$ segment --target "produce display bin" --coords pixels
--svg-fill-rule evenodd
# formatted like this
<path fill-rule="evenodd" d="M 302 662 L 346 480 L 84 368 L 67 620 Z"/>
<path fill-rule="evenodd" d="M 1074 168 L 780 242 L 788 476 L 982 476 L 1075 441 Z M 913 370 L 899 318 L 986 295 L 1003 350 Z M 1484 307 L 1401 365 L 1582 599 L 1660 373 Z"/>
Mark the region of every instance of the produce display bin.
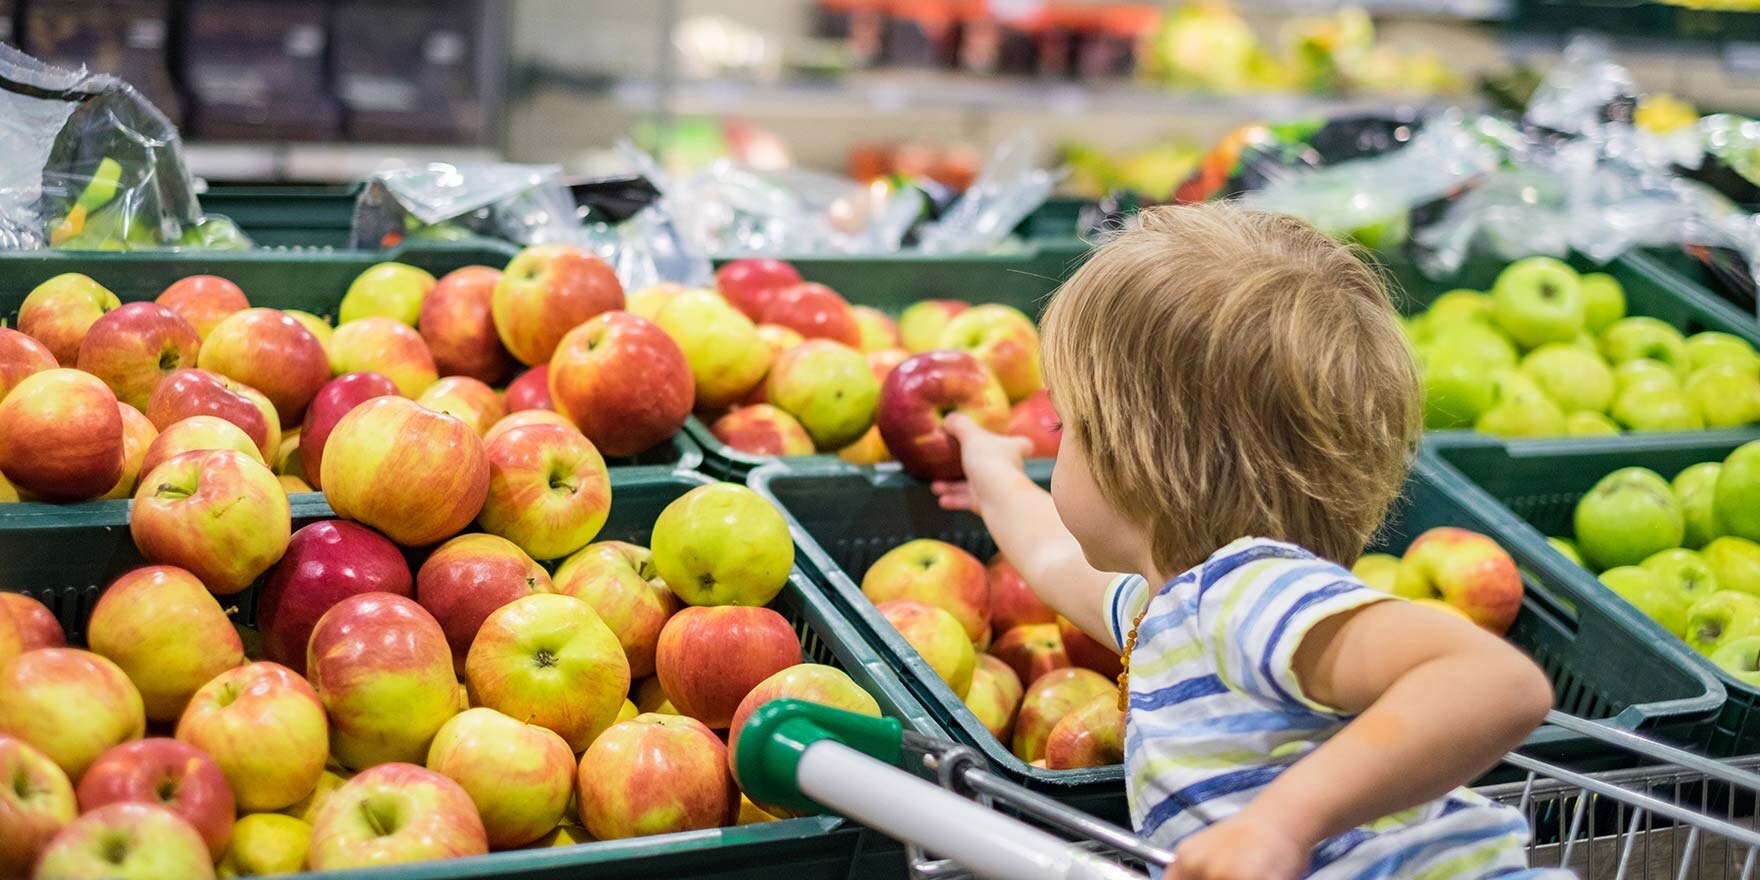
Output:
<path fill-rule="evenodd" d="M 756 825 L 526 851 L 328 875 L 366 880 L 431 880 L 473 877 L 579 877 L 650 878 L 658 876 L 763 877 L 786 871 L 791 878 L 895 877 L 903 875 L 903 848 L 872 832 L 834 817 L 810 817 Z M 19 591 L 45 602 L 61 622 L 72 644 L 83 644 L 85 624 L 101 591 L 119 575 L 143 563 L 128 533 L 125 510 L 110 517 L 66 522 L 43 516 L 28 529 L 0 532 L 0 589 Z M 876 699 L 884 712 L 918 733 L 945 737 L 943 730 L 854 625 L 845 620 L 814 584 L 821 577 L 801 558 L 787 586 L 771 606 L 790 619 L 799 634 L 807 661 L 839 666 Z M 668 503 L 709 479 L 691 472 L 646 470 L 613 473 L 613 503 L 609 520 L 596 540 L 623 540 L 647 545 L 652 523 Z M 333 515 L 320 497 L 310 495 L 294 503 L 295 528 Z M 256 584 L 242 593 L 221 598 L 223 605 L 236 606 L 236 621 L 254 623 Z M 412 572 L 420 562 L 418 552 L 411 551 Z"/>
<path fill-rule="evenodd" d="M 1754 436 L 1745 432 L 1706 432 L 1699 434 L 1594 438 L 1571 442 L 1535 441 L 1513 444 L 1482 437 L 1431 444 L 1427 454 L 1439 459 L 1439 475 L 1450 491 L 1479 505 L 1494 504 L 1501 507 L 1502 530 L 1511 542 L 1532 556 L 1547 555 L 1556 562 L 1559 575 L 1593 607 L 1628 618 L 1638 641 L 1677 648 L 1701 674 L 1716 676 L 1729 696 L 1712 725 L 1702 730 L 1664 730 L 1669 738 L 1718 756 L 1748 755 L 1760 751 L 1760 690 L 1729 675 L 1601 586 L 1593 573 L 1568 561 L 1545 544 L 1544 536 L 1570 536 L 1575 504 L 1604 476 L 1623 467 L 1646 467 L 1669 479 L 1692 464 L 1719 461 Z M 1609 664 L 1623 662 L 1617 651 L 1607 651 L 1603 657 Z"/>
<path fill-rule="evenodd" d="M 1654 638 L 1637 611 L 1597 600 L 1598 588 L 1569 570 L 1575 567 L 1544 545 L 1527 539 L 1532 530 L 1510 534 L 1507 514 L 1481 495 L 1453 493 L 1439 464 L 1423 457 L 1416 465 L 1402 498 L 1373 550 L 1400 554 L 1421 531 L 1445 525 L 1467 528 L 1498 539 L 1523 569 L 1527 594 L 1508 638 L 1535 658 L 1554 683 L 1557 708 L 1571 714 L 1682 741 L 1702 738 L 1724 697 L 1724 689 L 1679 640 Z M 800 552 L 843 613 L 860 623 L 944 727 L 981 751 L 997 770 L 1026 786 L 1113 821 L 1127 820 L 1121 766 L 1055 772 L 1031 767 L 998 742 L 862 594 L 858 585 L 867 568 L 886 551 L 913 538 L 937 538 L 988 559 L 995 546 L 977 515 L 941 509 L 929 487 L 895 470 L 780 462 L 755 470 L 748 482 L 788 512 Z M 1532 737 L 1524 751 L 1585 764 L 1611 759 L 1608 752 L 1592 742 L 1548 729 Z M 1049 483 L 1050 462 L 1033 462 L 1027 472 L 1040 486 Z"/>
<path fill-rule="evenodd" d="M 346 248 L 349 242 L 355 203 L 362 186 L 358 184 L 336 186 L 326 185 L 263 187 L 238 186 L 216 187 L 198 195 L 203 211 L 230 217 L 260 248 Z"/>

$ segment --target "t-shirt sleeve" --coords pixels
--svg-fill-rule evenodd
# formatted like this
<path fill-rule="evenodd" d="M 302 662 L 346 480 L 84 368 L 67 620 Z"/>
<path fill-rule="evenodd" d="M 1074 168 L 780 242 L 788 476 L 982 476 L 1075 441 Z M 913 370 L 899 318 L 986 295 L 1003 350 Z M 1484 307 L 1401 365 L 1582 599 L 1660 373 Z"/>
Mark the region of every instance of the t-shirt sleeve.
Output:
<path fill-rule="evenodd" d="M 1221 681 L 1233 690 L 1286 707 L 1299 707 L 1329 715 L 1342 713 L 1315 700 L 1304 692 L 1293 667 L 1294 655 L 1315 625 L 1335 615 L 1393 597 L 1371 589 L 1340 566 L 1313 557 L 1291 546 L 1266 543 L 1245 548 L 1236 558 L 1211 559 L 1200 581 L 1198 629 L 1205 650 L 1211 653 Z"/>
<path fill-rule="evenodd" d="M 1134 622 L 1153 595 L 1142 576 L 1134 574 L 1120 574 L 1113 579 L 1105 594 L 1106 621 L 1114 639 L 1114 645 L 1122 651 L 1128 634 Z"/>

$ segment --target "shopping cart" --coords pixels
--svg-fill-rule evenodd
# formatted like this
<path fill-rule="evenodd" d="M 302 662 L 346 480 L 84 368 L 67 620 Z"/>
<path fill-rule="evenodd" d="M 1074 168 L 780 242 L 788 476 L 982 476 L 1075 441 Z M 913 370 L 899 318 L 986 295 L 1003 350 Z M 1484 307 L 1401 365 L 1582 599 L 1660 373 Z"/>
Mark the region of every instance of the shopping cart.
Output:
<path fill-rule="evenodd" d="M 1174 855 L 1127 831 L 1011 783 L 989 771 L 976 749 L 906 731 L 894 720 L 857 715 L 789 699 L 761 707 L 742 730 L 736 757 L 741 779 L 753 800 L 802 810 L 829 809 L 906 842 L 912 878 L 943 880 L 959 877 L 1136 880 L 1159 877 Z M 1635 768 L 1584 774 L 1514 752 L 1504 758 L 1516 780 L 1478 789 L 1484 795 L 1522 811 L 1534 832 L 1528 853 L 1533 867 L 1566 868 L 1585 880 L 1687 880 L 1691 878 L 1754 878 L 1760 845 L 1755 803 L 1760 794 L 1760 757 L 1715 761 L 1597 723 L 1553 712 L 1547 722 L 1628 753 Z"/>

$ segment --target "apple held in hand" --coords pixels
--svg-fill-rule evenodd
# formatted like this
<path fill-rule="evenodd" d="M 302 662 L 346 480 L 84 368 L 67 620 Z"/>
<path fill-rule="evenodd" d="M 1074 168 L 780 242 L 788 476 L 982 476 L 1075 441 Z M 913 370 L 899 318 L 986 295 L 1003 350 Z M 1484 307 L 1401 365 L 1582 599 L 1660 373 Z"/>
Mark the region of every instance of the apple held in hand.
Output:
<path fill-rule="evenodd" d="M 685 291 L 672 298 L 655 316 L 654 323 L 674 339 L 683 353 L 693 375 L 696 407 L 709 411 L 719 410 L 738 402 L 764 379 L 771 363 L 772 353 L 749 318 L 710 291 Z"/>
<path fill-rule="evenodd" d="M 1440 527 L 1427 530 L 1409 545 L 1396 572 L 1396 593 L 1407 598 L 1440 598 L 1465 612 L 1481 627 L 1501 636 L 1520 612 L 1524 588 L 1514 561 L 1493 539 L 1472 531 L 1450 527 Z"/>
<path fill-rule="evenodd" d="M 50 880 L 214 880 L 213 859 L 200 833 L 184 819 L 166 808 L 151 803 L 125 802 L 110 804 L 84 814 L 63 828 L 42 852 L 32 876 Z"/>
<path fill-rule="evenodd" d="M 284 427 L 298 424 L 312 398 L 331 378 L 329 357 L 323 344 L 302 323 L 278 309 L 254 308 L 231 314 L 212 329 L 201 345 L 199 366 L 257 389 L 270 399 Z"/>
<path fill-rule="evenodd" d="M 615 636 L 586 602 L 566 595 L 541 593 L 519 598 L 490 614 L 472 643 L 466 661 L 466 676 L 472 696 L 484 706 L 556 731 L 574 751 L 584 750 L 616 717 L 630 688 L 629 667 Z"/>
<path fill-rule="evenodd" d="M 595 839 L 606 840 L 713 828 L 732 824 L 739 811 L 740 793 L 728 768 L 727 750 L 715 733 L 698 720 L 680 716 L 646 714 L 612 726 L 588 748 L 582 757 L 578 777 L 579 806 L 582 822 Z"/>
<path fill-rule="evenodd" d="M 436 735 L 427 756 L 426 768 L 454 780 L 470 797 L 482 821 L 489 847 L 500 849 L 524 845 L 538 839 L 561 823 L 575 789 L 576 757 L 559 735 L 541 726 L 521 722 L 491 709 L 478 707 L 463 712 L 449 720 Z"/>
<path fill-rule="evenodd" d="M 23 653 L 0 668 L 0 734 L 16 737 L 47 755 L 72 779 L 78 779 L 100 754 L 114 745 L 140 738 L 144 734 L 145 716 L 141 696 L 120 667 L 95 653 L 67 648 L 45 648 Z"/>
<path fill-rule="evenodd" d="M 1003 743 L 1010 742 L 1016 715 L 1024 690 L 1021 680 L 1009 666 L 997 657 L 981 653 L 977 658 L 970 687 L 964 700 L 965 704 L 993 736 Z"/>
<path fill-rule="evenodd" d="M 235 805 L 233 794 L 218 766 L 210 757 L 187 743 L 172 739 L 155 737 L 118 745 L 104 752 L 81 777 L 76 793 L 82 811 L 88 812 L 113 803 L 138 802 L 162 806 L 184 819 L 202 836 L 213 861 L 223 856 L 234 825 Z"/>
<path fill-rule="evenodd" d="M 676 342 L 656 325 L 627 312 L 612 311 L 594 318 L 568 332 L 555 347 L 548 375 L 549 393 L 557 411 L 566 416 L 604 455 L 616 457 L 635 455 L 674 436 L 691 413 L 694 397 L 694 383 L 690 366 Z"/>
<path fill-rule="evenodd" d="M 436 543 L 462 531 L 482 509 L 489 488 L 489 464 L 478 436 L 470 427 L 458 419 L 433 412 L 407 399 L 379 396 L 351 409 L 336 425 L 326 443 L 321 484 L 336 515 L 368 524 L 404 546 L 417 547 Z"/>
<path fill-rule="evenodd" d="M 374 372 L 391 379 L 404 397 L 414 399 L 438 380 L 437 368 L 425 342 L 413 329 L 390 318 L 373 317 L 342 324 L 333 334 L 329 348 L 331 371 L 337 375 L 354 372 Z"/>
<path fill-rule="evenodd" d="M 715 729 L 727 728 L 739 704 L 753 688 L 777 672 L 802 662 L 799 639 L 788 621 L 772 609 L 743 606 L 687 607 L 671 617 L 661 632 L 656 653 L 656 674 L 666 697 L 681 712 Z"/>
<path fill-rule="evenodd" d="M 468 793 L 448 777 L 411 763 L 397 762 L 371 767 L 341 785 L 314 818 L 307 867 L 319 871 L 390 865 L 485 854 L 488 848 L 485 828 Z"/>
<path fill-rule="evenodd" d="M 524 371 L 509 384 L 505 392 L 504 399 L 507 410 L 511 413 L 532 410 L 555 411 L 555 406 L 550 395 L 548 378 L 551 365 L 545 362 Z"/>
<path fill-rule="evenodd" d="M 1512 263 L 1500 273 L 1493 286 L 1493 316 L 1499 327 L 1525 349 L 1533 349 L 1549 342 L 1569 342 L 1586 328 L 1586 309 L 1578 274 L 1563 262 L 1549 257 L 1529 257 Z"/>
<path fill-rule="evenodd" d="M 502 434 L 485 450 L 490 469 L 488 492 L 477 522 L 486 532 L 506 538 L 537 559 L 553 559 L 568 555 L 589 543 L 605 524 L 612 504 L 610 477 L 603 458 L 591 442 L 575 429 L 535 425 L 513 429 Z"/>
<path fill-rule="evenodd" d="M 241 811 L 249 812 L 285 809 L 311 794 L 318 784 L 329 756 L 328 733 L 325 710 L 312 686 L 287 667 L 266 661 L 237 666 L 212 678 L 193 695 L 176 726 L 175 736 L 211 757 L 226 779 Z"/>
<path fill-rule="evenodd" d="M 395 761 L 422 760 L 439 726 L 458 712 L 455 677 L 445 636 L 435 619 L 412 600 L 386 593 L 368 593 L 344 599 L 324 613 L 312 631 L 307 660 L 307 674 L 327 712 L 331 727 L 331 753 L 342 766 L 358 769 Z"/>
<path fill-rule="evenodd" d="M 887 447 L 908 473 L 921 479 L 953 480 L 963 477 L 958 443 L 941 425 L 946 414 L 959 411 L 987 430 L 1000 433 L 1006 430 L 1009 414 L 1006 396 L 989 371 L 971 355 L 961 352 L 933 351 L 911 357 L 892 371 L 882 388 L 875 419 Z"/>
<path fill-rule="evenodd" d="M 184 567 L 217 596 L 241 592 L 283 556 L 290 537 L 291 519 L 288 499 L 274 474 L 261 464 L 230 450 L 202 450 L 176 455 L 143 477 L 130 512 L 130 532 L 139 550 L 150 563 Z"/>
<path fill-rule="evenodd" d="M 811 339 L 777 356 L 766 381 L 767 401 L 797 418 L 820 449 L 838 449 L 860 438 L 874 422 L 880 387 L 863 356 L 851 347 L 830 340 Z"/>
<path fill-rule="evenodd" d="M 264 461 L 273 460 L 279 450 L 281 435 L 278 418 L 271 403 L 260 392 L 215 373 L 198 369 L 176 370 L 158 385 L 149 399 L 146 416 L 162 432 L 178 421 L 197 415 L 210 415 L 224 419 L 239 427 L 255 442 Z"/>
<path fill-rule="evenodd" d="M 1011 402 L 1017 402 L 1043 386 L 1037 329 L 1030 318 L 1012 307 L 998 304 L 986 304 L 964 310 L 952 319 L 943 331 L 938 348 L 968 352 L 984 364 L 996 378 Z"/>
<path fill-rule="evenodd" d="M 306 525 L 292 535 L 284 555 L 265 581 L 257 602 L 257 627 L 263 635 L 267 657 L 303 676 L 306 671 L 306 655 L 311 632 L 321 616 L 341 600 L 365 593 L 382 592 L 408 597 L 412 595 L 412 577 L 402 553 L 390 540 L 363 525 L 343 520 L 326 520 Z"/>
<path fill-rule="evenodd" d="M 962 627 L 969 640 L 977 641 L 990 619 L 989 572 L 977 558 L 952 544 L 932 539 L 917 539 L 895 547 L 872 564 L 862 578 L 862 593 L 876 604 L 896 599 L 910 599 L 938 606 L 949 612 Z"/>
<path fill-rule="evenodd" d="M 767 605 L 784 587 L 793 568 L 794 546 L 786 521 L 775 506 L 751 489 L 729 482 L 696 487 L 668 504 L 654 523 L 651 545 L 655 570 L 678 597 L 690 605 Z"/>
<path fill-rule="evenodd" d="M 494 325 L 505 348 L 521 362 L 532 366 L 549 361 L 563 336 L 579 325 L 602 313 L 624 308 L 623 290 L 611 268 L 602 259 L 575 248 L 562 245 L 546 245 L 526 248 L 508 264 L 493 293 L 491 305 Z"/>
<path fill-rule="evenodd" d="M 813 441 L 801 424 L 786 412 L 767 404 L 737 407 L 711 424 L 711 433 L 719 440 L 733 449 L 753 455 L 780 456 L 810 455 L 817 451 Z"/>
<path fill-rule="evenodd" d="M 97 376 L 114 392 L 119 401 L 144 410 L 153 391 L 166 376 L 177 369 L 197 366 L 200 339 L 192 326 L 172 311 L 151 303 L 136 302 L 124 305 L 105 314 L 92 324 L 81 343 L 76 360 L 79 369 Z"/>
<path fill-rule="evenodd" d="M 147 718 L 156 722 L 176 721 L 193 694 L 213 677 L 244 662 L 242 642 L 221 605 L 192 573 L 172 566 L 149 566 L 128 572 L 109 585 L 97 601 L 86 630 L 90 649 L 118 664 L 141 694 Z"/>
<path fill-rule="evenodd" d="M 524 596 L 552 590 L 550 576 L 514 543 L 498 536 L 478 533 L 457 536 L 436 549 L 421 566 L 416 579 L 416 600 L 433 615 L 444 631 L 452 653 L 455 672 L 464 673 L 466 656 L 485 619 L 494 611 Z"/>
<path fill-rule="evenodd" d="M 197 275 L 183 278 L 166 288 L 153 302 L 183 317 L 196 331 L 199 338 L 205 339 L 214 326 L 230 314 L 249 308 L 250 304 L 241 289 L 230 280 L 210 275 Z"/>
<path fill-rule="evenodd" d="M 1044 758 L 1046 745 L 1052 731 L 1065 716 L 1103 697 L 1117 701 L 1117 684 L 1086 668 L 1057 669 L 1037 679 L 1027 688 L 1016 723 L 1012 747 L 1014 754 L 1024 762 L 1030 763 Z"/>
<path fill-rule="evenodd" d="M 23 379 L 38 372 L 55 369 L 58 365 L 54 357 L 42 343 L 20 331 L 0 326 L 0 401 Z"/>
<path fill-rule="evenodd" d="M 768 258 L 743 258 L 730 261 L 716 271 L 716 286 L 723 298 L 753 321 L 760 321 L 769 302 L 780 290 L 800 284 L 802 280 L 795 268 L 784 261 Z"/>
<path fill-rule="evenodd" d="M 932 299 L 917 302 L 905 309 L 900 318 L 900 333 L 903 347 L 912 354 L 919 354 L 937 348 L 945 328 L 953 318 L 970 307 L 967 302 L 950 299 Z"/>
<path fill-rule="evenodd" d="M 572 596 L 589 603 L 617 638 L 629 663 L 632 678 L 646 678 L 655 672 L 655 654 L 660 633 L 667 621 L 680 607 L 679 601 L 661 578 L 649 549 L 619 541 L 590 544 L 568 558 L 557 570 L 554 580 L 554 592 Z"/>
<path fill-rule="evenodd" d="M 19 383 L 0 403 L 0 471 L 13 486 L 49 501 L 76 501 L 97 497 L 112 488 L 122 476 L 124 453 L 123 422 L 114 393 L 94 376 L 71 369 L 53 369 L 33 374 Z"/>
<path fill-rule="evenodd" d="M 975 663 L 975 648 L 957 621 L 943 609 L 923 602 L 905 599 L 880 602 L 877 607 L 881 614 L 918 653 L 939 678 L 962 700 L 969 691 Z"/>
<path fill-rule="evenodd" d="M 340 305 L 338 316 L 339 325 L 367 318 L 384 317 L 412 327 L 417 322 L 425 299 L 436 286 L 434 276 L 419 268 L 398 262 L 383 262 L 368 268 L 352 281 Z"/>
<path fill-rule="evenodd" d="M 234 424 L 216 416 L 192 416 L 174 423 L 156 435 L 141 454 L 139 465 L 141 474 L 148 474 L 169 459 L 187 452 L 214 450 L 228 450 L 237 452 L 266 467 L 262 454 L 250 437 Z"/>
<path fill-rule="evenodd" d="M 0 876 L 25 877 L 36 857 L 62 827 L 73 821 L 78 812 L 73 788 L 66 775 L 48 756 L 21 740 L 8 736 L 0 736 L 0 778 L 8 782 L 0 788 Z"/>
<path fill-rule="evenodd" d="M 57 618 L 42 602 L 23 594 L 0 590 L 0 607 L 9 612 L 17 625 L 21 638 L 21 652 L 44 647 L 62 647 L 66 645 L 65 635 Z"/>
<path fill-rule="evenodd" d="M 807 339 L 827 339 L 858 350 L 861 343 L 860 328 L 853 313 L 844 298 L 825 285 L 811 282 L 804 282 L 775 292 L 766 304 L 760 319 L 762 323 L 783 326 L 794 330 Z"/>
<path fill-rule="evenodd" d="M 301 437 L 298 451 L 304 476 L 316 488 L 322 489 L 321 469 L 323 452 L 338 421 L 357 405 L 373 398 L 399 395 L 398 386 L 384 375 L 368 372 L 353 372 L 337 376 L 321 388 L 306 410 L 300 433 Z"/>
<path fill-rule="evenodd" d="M 493 294 L 503 275 L 499 270 L 483 266 L 466 266 L 445 275 L 422 301 L 417 324 L 418 331 L 428 346 L 440 374 L 470 377 L 489 384 L 496 384 L 512 370 L 514 361 L 503 346 L 496 331 L 491 309 Z"/>
<path fill-rule="evenodd" d="M 1623 468 L 1602 478 L 1579 502 L 1574 513 L 1575 537 L 1581 554 L 1597 570 L 1637 564 L 1655 553 L 1680 546 L 1685 535 L 1685 525 L 1680 506 L 1667 482 L 1654 472 L 1643 468 Z"/>
<path fill-rule="evenodd" d="M 53 277 L 34 288 L 19 307 L 17 328 L 43 344 L 63 367 L 71 367 L 76 363 L 80 346 L 90 327 L 105 314 L 120 307 L 121 303 L 116 295 L 89 277 L 74 272 Z"/>

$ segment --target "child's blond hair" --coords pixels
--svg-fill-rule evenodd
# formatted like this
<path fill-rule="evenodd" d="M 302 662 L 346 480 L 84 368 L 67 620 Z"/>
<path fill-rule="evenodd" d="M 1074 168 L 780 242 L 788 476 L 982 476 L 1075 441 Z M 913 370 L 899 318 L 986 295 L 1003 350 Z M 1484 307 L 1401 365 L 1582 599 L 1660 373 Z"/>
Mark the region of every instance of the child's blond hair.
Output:
<path fill-rule="evenodd" d="M 1400 490 L 1420 427 L 1421 396 L 1416 368 L 1381 275 L 1351 247 L 1338 243 L 1295 217 L 1215 205 L 1149 208 L 1140 214 L 1140 227 L 1104 244 L 1053 296 L 1043 318 L 1044 368 L 1055 406 L 1066 423 L 1066 442 L 1078 443 L 1107 502 L 1148 525 L 1156 564 L 1163 573 L 1182 572 L 1237 537 L 1257 536 L 1289 541 L 1347 566 L 1360 555 Z"/>

